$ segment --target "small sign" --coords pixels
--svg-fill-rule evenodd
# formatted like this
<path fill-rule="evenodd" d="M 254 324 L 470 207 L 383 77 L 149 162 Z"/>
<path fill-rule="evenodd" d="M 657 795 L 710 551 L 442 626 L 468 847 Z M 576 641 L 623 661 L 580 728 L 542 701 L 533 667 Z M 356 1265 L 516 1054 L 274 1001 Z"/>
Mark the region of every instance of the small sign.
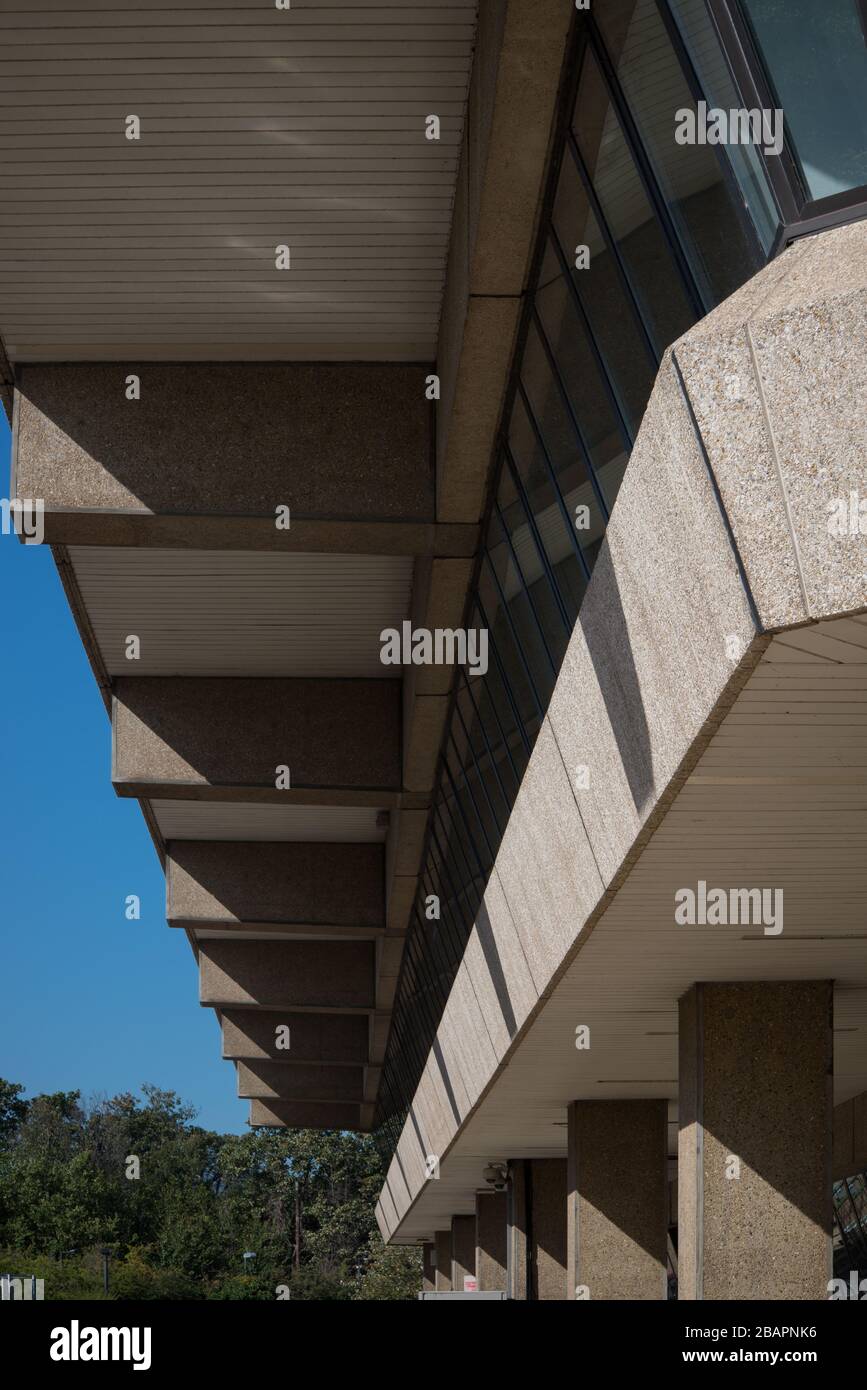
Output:
<path fill-rule="evenodd" d="M 478 1282 L 476 1276 L 464 1275 L 463 1286 L 464 1292 L 478 1292 Z"/>

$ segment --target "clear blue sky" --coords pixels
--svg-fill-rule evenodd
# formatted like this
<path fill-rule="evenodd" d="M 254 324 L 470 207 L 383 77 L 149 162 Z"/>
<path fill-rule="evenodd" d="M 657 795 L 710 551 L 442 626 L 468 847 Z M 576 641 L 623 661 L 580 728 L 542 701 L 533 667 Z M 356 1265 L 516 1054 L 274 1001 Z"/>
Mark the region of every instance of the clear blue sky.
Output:
<path fill-rule="evenodd" d="M 196 966 L 184 933 L 166 926 L 164 876 L 136 801 L 117 798 L 110 783 L 110 725 L 73 622 L 48 546 L 23 546 L 15 536 L 0 536 L 0 592 L 3 604 L 3 674 L 0 683 L 0 869 L 2 873 L 2 946 L 0 950 L 0 1076 L 25 1085 L 27 1095 L 78 1088 L 87 1096 L 138 1090 L 144 1081 L 175 1091 L 199 1109 L 199 1123 L 213 1130 L 243 1132 L 249 1103 L 235 1098 L 235 1068 L 220 1059 L 219 1031 L 213 1012 L 198 1006 Z M 8 496 L 10 435 L 0 408 L 0 496 Z M 141 921 L 127 921 L 123 910 L 127 894 L 141 896 Z"/>

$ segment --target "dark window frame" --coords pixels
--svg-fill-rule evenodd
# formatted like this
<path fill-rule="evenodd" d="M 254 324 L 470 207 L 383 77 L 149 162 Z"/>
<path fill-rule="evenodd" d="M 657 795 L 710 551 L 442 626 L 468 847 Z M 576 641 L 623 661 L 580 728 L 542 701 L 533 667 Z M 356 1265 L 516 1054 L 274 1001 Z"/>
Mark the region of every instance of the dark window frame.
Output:
<path fill-rule="evenodd" d="M 769 155 L 759 146 L 757 150 L 777 207 L 779 226 L 768 256 L 771 261 L 796 239 L 867 217 L 867 184 L 820 199 L 812 199 L 804 186 L 788 128 L 784 121 L 784 145 L 779 156 Z M 752 32 L 752 26 L 739 0 L 706 0 L 708 11 L 733 80 L 745 108 L 774 109 L 778 100 Z M 867 43 L 867 20 L 863 0 L 859 0 L 858 8 Z M 666 0 L 656 0 L 662 9 Z"/>

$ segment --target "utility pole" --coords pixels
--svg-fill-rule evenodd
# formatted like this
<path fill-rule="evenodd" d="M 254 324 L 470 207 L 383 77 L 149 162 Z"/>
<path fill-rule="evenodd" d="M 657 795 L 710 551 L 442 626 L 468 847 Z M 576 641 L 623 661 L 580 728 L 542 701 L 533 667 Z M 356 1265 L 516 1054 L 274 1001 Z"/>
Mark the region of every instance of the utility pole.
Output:
<path fill-rule="evenodd" d="M 293 1264 L 296 1271 L 300 1270 L 301 1262 L 300 1258 L 301 1252 L 301 1207 L 300 1184 L 296 1177 L 294 1188 L 295 1237 L 294 1250 L 294 1257 Z"/>

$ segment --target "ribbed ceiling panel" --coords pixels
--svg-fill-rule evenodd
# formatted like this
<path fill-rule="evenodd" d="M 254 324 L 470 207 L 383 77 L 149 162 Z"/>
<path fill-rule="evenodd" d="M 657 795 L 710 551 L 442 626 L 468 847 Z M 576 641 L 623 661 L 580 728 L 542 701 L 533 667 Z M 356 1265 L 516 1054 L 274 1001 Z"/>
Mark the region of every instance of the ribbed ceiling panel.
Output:
<path fill-rule="evenodd" d="M 395 673 L 380 662 L 381 629 L 398 625 L 409 615 L 412 557 L 262 552 L 174 550 L 103 547 L 72 547 L 69 553 L 81 593 L 104 662 L 111 675 L 285 676 L 386 677 Z M 140 637 L 140 660 L 127 660 L 127 637 Z"/>
<path fill-rule="evenodd" d="M 421 0 L 294 0 L 286 11 L 267 0 L 183 0 L 175 9 L 161 0 L 0 0 L 0 328 L 12 360 L 291 358 L 429 359 L 434 351 L 475 23 L 475 0 L 430 5 Z M 440 116 L 440 141 L 425 139 L 425 117 Z M 290 269 L 275 269 L 275 247 L 290 247 Z M 141 119 L 140 139 L 126 139 L 127 116 Z"/>
<path fill-rule="evenodd" d="M 303 805 L 276 806 L 245 803 L 212 803 L 178 800 L 152 800 L 151 805 L 164 840 L 203 839 L 208 840 L 328 842 L 333 843 L 382 842 L 386 836 L 386 827 L 377 825 L 378 812 L 376 808 Z"/>

